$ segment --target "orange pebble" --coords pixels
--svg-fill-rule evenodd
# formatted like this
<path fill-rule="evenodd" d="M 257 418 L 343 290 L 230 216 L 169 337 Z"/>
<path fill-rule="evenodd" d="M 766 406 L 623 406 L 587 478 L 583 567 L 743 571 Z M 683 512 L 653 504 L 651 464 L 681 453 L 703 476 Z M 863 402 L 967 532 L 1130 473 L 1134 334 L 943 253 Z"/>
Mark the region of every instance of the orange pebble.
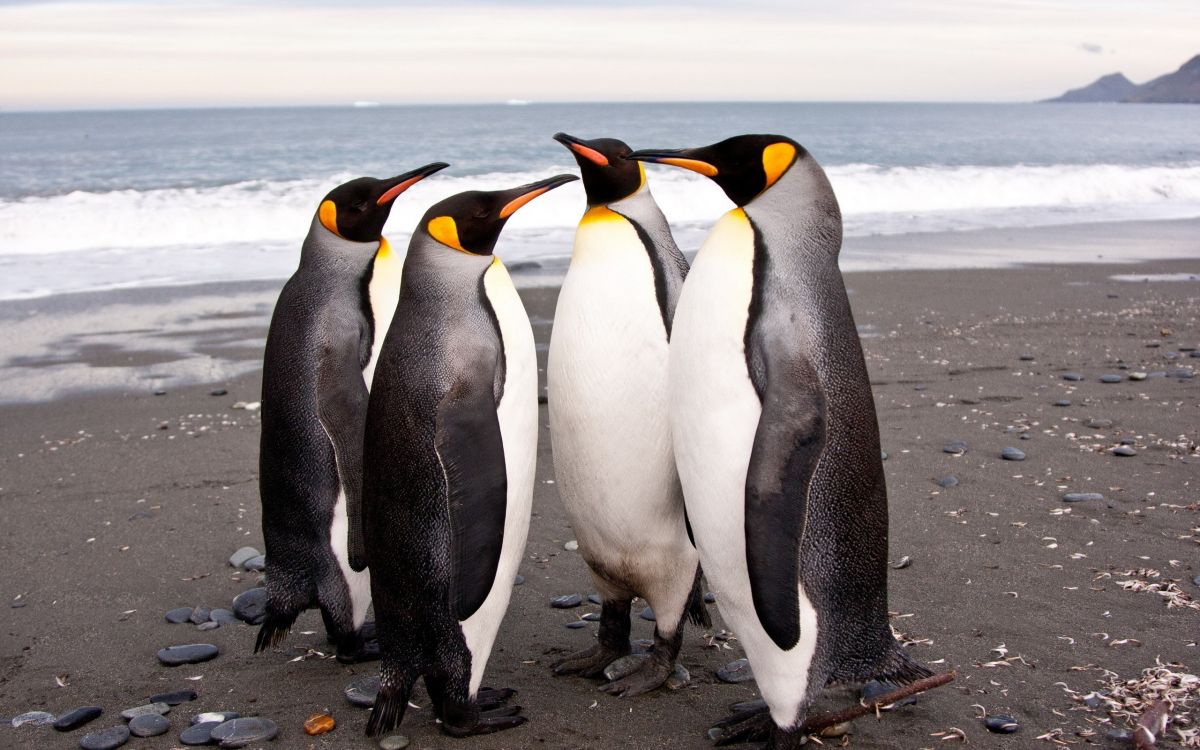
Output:
<path fill-rule="evenodd" d="M 336 723 L 333 717 L 327 714 L 314 714 L 307 719 L 304 724 L 304 729 L 307 734 L 313 736 L 324 734 L 334 729 Z"/>

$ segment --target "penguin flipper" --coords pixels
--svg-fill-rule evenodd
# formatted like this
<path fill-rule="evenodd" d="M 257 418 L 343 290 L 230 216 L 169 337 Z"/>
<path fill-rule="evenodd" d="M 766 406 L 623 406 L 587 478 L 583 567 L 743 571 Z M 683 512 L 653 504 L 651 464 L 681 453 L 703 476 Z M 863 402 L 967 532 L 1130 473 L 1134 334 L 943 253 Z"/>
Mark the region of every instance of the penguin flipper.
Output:
<path fill-rule="evenodd" d="M 444 473 L 451 528 L 451 552 L 452 572 L 451 601 L 458 620 L 464 621 L 477 611 L 491 591 L 499 564 L 503 542 L 507 500 L 507 479 L 504 450 L 493 388 L 493 379 L 476 377 L 459 379 L 440 401 L 437 409 L 435 445 Z"/>
<path fill-rule="evenodd" d="M 362 479 L 363 449 L 368 393 L 362 374 L 359 357 L 359 343 L 356 339 L 328 345 L 318 368 L 317 379 L 317 405 L 318 417 L 333 446 L 341 488 L 345 494 L 348 525 L 348 557 L 351 568 L 356 571 L 363 571 L 367 566 L 362 524 Z"/>
<path fill-rule="evenodd" d="M 826 441 L 826 403 L 815 368 L 807 357 L 794 351 L 768 358 L 762 393 L 763 408 L 753 444 L 746 482 L 744 530 L 748 573 L 755 610 L 765 631 L 781 649 L 788 650 L 800 640 L 799 586 L 800 580 L 800 548 L 805 526 L 810 482 Z"/>

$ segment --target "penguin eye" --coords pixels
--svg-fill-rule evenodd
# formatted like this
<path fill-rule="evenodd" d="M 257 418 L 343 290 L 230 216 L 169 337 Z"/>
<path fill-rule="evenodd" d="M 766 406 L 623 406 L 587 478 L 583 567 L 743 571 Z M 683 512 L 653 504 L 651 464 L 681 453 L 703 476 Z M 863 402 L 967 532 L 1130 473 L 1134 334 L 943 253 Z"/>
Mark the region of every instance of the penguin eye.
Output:
<path fill-rule="evenodd" d="M 481 220 L 487 218 L 490 212 L 485 208 L 480 207 L 473 213 L 473 218 Z"/>
<path fill-rule="evenodd" d="M 351 208 L 359 212 L 365 212 L 368 207 L 367 201 L 359 199 L 355 201 L 351 204 Z"/>

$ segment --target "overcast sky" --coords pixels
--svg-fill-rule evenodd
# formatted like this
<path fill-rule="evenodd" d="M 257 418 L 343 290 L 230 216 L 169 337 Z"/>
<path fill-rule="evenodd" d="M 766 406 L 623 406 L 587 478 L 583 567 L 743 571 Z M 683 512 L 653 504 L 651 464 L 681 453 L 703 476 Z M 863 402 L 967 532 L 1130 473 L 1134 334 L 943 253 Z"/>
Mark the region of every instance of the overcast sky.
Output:
<path fill-rule="evenodd" d="M 797 100 L 1018 101 L 1048 97 L 1119 70 L 1138 83 L 1174 69 L 1200 51 L 1200 0 L 776 0 L 728 1 L 488 0 L 409 3 L 258 0 L 200 2 L 87 0 L 73 3 L 0 0 L 0 109 L 35 109 L 287 104 L 341 104 L 363 99 L 387 103 L 628 100 Z"/>

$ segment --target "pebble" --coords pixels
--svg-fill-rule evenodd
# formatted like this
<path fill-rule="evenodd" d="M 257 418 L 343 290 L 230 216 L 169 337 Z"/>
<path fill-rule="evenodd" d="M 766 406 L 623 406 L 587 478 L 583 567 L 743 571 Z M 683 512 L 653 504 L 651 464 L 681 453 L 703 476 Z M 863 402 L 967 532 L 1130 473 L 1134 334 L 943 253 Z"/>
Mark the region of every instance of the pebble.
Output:
<path fill-rule="evenodd" d="M 525 579 L 523 575 L 517 574 L 514 579 L 513 586 L 519 586 L 525 584 Z"/>
<path fill-rule="evenodd" d="M 1058 407 L 1067 407 L 1071 406 L 1071 401 L 1068 399 L 1060 399 L 1056 401 L 1055 400 L 1054 405 Z"/>
<path fill-rule="evenodd" d="M 266 615 L 267 595 L 266 589 L 260 587 L 247 590 L 238 595 L 233 601 L 232 610 L 237 618 L 252 625 L 260 624 Z"/>
<path fill-rule="evenodd" d="M 1031 354 L 1026 353 L 1019 356 L 1019 361 L 1035 361 L 1035 356 Z"/>
<path fill-rule="evenodd" d="M 1103 429 L 1113 427 L 1113 421 L 1109 419 L 1090 418 L 1084 423 L 1087 427 L 1095 429 Z"/>
<path fill-rule="evenodd" d="M 595 622 L 601 620 L 601 613 L 591 612 L 583 615 L 581 619 L 588 622 Z"/>
<path fill-rule="evenodd" d="M 1195 586 L 1200 587 L 1200 575 L 1196 575 L 1192 580 L 1192 582 Z"/>
<path fill-rule="evenodd" d="M 640 613 L 641 619 L 653 622 L 657 620 L 651 607 L 647 606 Z"/>
<path fill-rule="evenodd" d="M 153 715 L 161 715 L 169 713 L 171 706 L 164 702 L 155 702 L 149 704 L 127 709 L 121 712 L 121 717 L 129 721 L 140 716 Z"/>
<path fill-rule="evenodd" d="M 210 396 L 216 396 L 214 397 L 224 396 L 228 394 L 228 390 L 221 388 L 210 391 Z"/>
<path fill-rule="evenodd" d="M 163 396 L 167 395 L 167 390 L 158 389 L 154 391 L 153 390 L 153 395 L 156 396 Z"/>
<path fill-rule="evenodd" d="M 200 631 L 207 631 L 219 628 L 220 627 L 220 623 L 212 621 L 208 621 L 199 624 L 197 628 Z"/>
<path fill-rule="evenodd" d="M 164 616 L 167 622 L 174 624 L 181 624 L 189 621 L 194 608 L 188 607 L 180 607 L 168 611 Z"/>
<path fill-rule="evenodd" d="M 53 724 L 54 728 L 59 731 L 70 731 L 81 727 L 100 716 L 103 712 L 102 708 L 97 706 L 85 706 L 73 710 L 60 716 Z"/>
<path fill-rule="evenodd" d="M 336 721 L 330 714 L 313 714 L 305 721 L 303 726 L 306 733 L 311 736 L 318 736 L 332 731 L 336 725 Z"/>
<path fill-rule="evenodd" d="M 754 679 L 753 671 L 747 659 L 741 658 L 723 666 L 716 671 L 717 678 L 726 683 L 735 684 L 745 682 Z"/>
<path fill-rule="evenodd" d="M 219 653 L 217 646 L 210 644 L 187 644 L 167 647 L 158 651 L 157 656 L 161 663 L 167 666 L 176 666 L 204 662 L 215 658 Z"/>
<path fill-rule="evenodd" d="M 1061 497 L 1063 501 L 1069 503 L 1092 501 L 1103 501 L 1105 498 L 1104 494 L 1092 492 L 1068 492 Z"/>
<path fill-rule="evenodd" d="M 130 729 L 124 724 L 103 730 L 86 734 L 80 739 L 80 747 L 84 750 L 113 750 L 125 744 L 130 739 Z"/>
<path fill-rule="evenodd" d="M 550 607 L 558 609 L 566 609 L 581 606 L 583 599 L 579 594 L 569 594 L 553 598 L 550 602 Z"/>
<path fill-rule="evenodd" d="M 1099 378 L 1100 382 L 1105 383 L 1117 383 L 1122 382 L 1123 378 L 1120 374 L 1106 374 Z"/>
<path fill-rule="evenodd" d="M 1190 379 L 1194 377 L 1194 372 L 1190 370 L 1180 369 L 1172 372 L 1171 375 L 1179 379 Z"/>
<path fill-rule="evenodd" d="M 386 736 L 379 741 L 379 747 L 383 750 L 403 750 L 409 746 L 410 740 L 407 736 L 399 734 Z"/>
<path fill-rule="evenodd" d="M 1121 445 L 1132 445 L 1136 443 L 1136 439 L 1126 437 L 1128 438 L 1123 438 L 1119 441 Z"/>
<path fill-rule="evenodd" d="M 960 483 L 958 479 L 955 475 L 946 475 L 936 480 L 936 483 L 943 488 L 948 488 L 956 486 Z"/>
<path fill-rule="evenodd" d="M 1126 746 L 1132 744 L 1134 739 L 1134 732 L 1124 727 L 1120 727 L 1106 730 L 1105 737 L 1115 742 Z"/>
<path fill-rule="evenodd" d="M 564 550 L 569 551 L 577 551 L 579 548 L 579 544 L 577 540 L 571 540 L 566 542 L 563 546 Z"/>
<path fill-rule="evenodd" d="M 1127 445 L 1120 445 L 1113 448 L 1112 453 L 1114 456 L 1129 457 L 1138 456 L 1137 451 Z"/>
<path fill-rule="evenodd" d="M 610 681 L 616 681 L 636 672 L 650 655 L 644 654 L 630 654 L 619 658 L 610 663 L 604 670 L 603 675 Z"/>
<path fill-rule="evenodd" d="M 250 572 L 262 572 L 266 570 L 266 560 L 265 555 L 260 554 L 248 560 L 241 566 L 243 570 Z"/>
<path fill-rule="evenodd" d="M 588 622 L 584 620 L 579 620 L 566 623 L 565 627 L 569 629 L 580 629 L 586 627 L 588 624 Z"/>
<path fill-rule="evenodd" d="M 164 734 L 170 729 L 170 722 L 165 716 L 153 714 L 149 715 L 138 716 L 129 722 L 128 729 L 131 734 L 138 737 L 152 737 Z"/>
<path fill-rule="evenodd" d="M 278 728 L 274 722 L 269 719 L 259 717 L 236 718 L 214 727 L 211 734 L 212 739 L 217 740 L 222 748 L 240 748 L 254 743 L 272 740 L 278 733 Z"/>
<path fill-rule="evenodd" d="M 190 622 L 198 625 L 209 621 L 210 617 L 211 609 L 203 606 L 199 606 L 193 609 L 189 617 Z"/>
<path fill-rule="evenodd" d="M 869 702 L 878 697 L 896 689 L 897 686 L 891 683 L 877 680 L 873 680 L 866 683 L 861 689 L 860 696 L 863 701 Z M 880 706 L 880 711 L 890 711 L 902 706 L 915 704 L 917 700 L 916 696 L 911 696 L 885 706 Z"/>
<path fill-rule="evenodd" d="M 703 597 L 703 600 L 707 603 L 711 604 L 716 602 L 717 599 L 715 593 L 711 592 L 706 592 Z"/>
<path fill-rule="evenodd" d="M 15 728 L 25 725 L 38 726 L 53 723 L 55 719 L 54 715 L 44 711 L 30 711 L 14 717 L 11 721 L 11 725 Z"/>
<path fill-rule="evenodd" d="M 1129 379 L 1132 381 L 1141 381 L 1145 380 L 1148 376 L 1147 372 L 1140 371 L 1136 371 L 1129 374 Z"/>
<path fill-rule="evenodd" d="M 985 727 L 991 732 L 1008 734 L 1016 732 L 1021 727 L 1013 717 L 1005 715 L 990 715 L 984 718 Z"/>
<path fill-rule="evenodd" d="M 602 605 L 602 599 L 598 593 L 592 593 L 587 596 L 587 600 L 593 604 L 598 605 Z"/>
<path fill-rule="evenodd" d="M 1068 381 L 1083 381 L 1083 375 L 1079 373 L 1075 372 L 1067 372 L 1062 375 L 1062 379 Z"/>
<path fill-rule="evenodd" d="M 211 731 L 222 723 L 218 721 L 204 721 L 193 725 L 181 733 L 179 739 L 182 744 L 191 746 L 200 745 L 208 745 L 211 741 Z"/>
<path fill-rule="evenodd" d="M 848 734 L 851 728 L 851 722 L 847 721 L 824 728 L 820 731 L 819 736 L 827 738 L 837 738 Z"/>
<path fill-rule="evenodd" d="M 681 663 L 676 663 L 675 667 L 671 675 L 667 679 L 664 684 L 667 689 L 672 691 L 676 691 L 685 687 L 690 683 L 691 677 L 690 673 Z"/>
<path fill-rule="evenodd" d="M 959 440 L 955 440 L 946 444 L 943 448 L 943 452 L 954 455 L 962 455 L 967 451 L 968 447 L 966 442 Z"/>
<path fill-rule="evenodd" d="M 881 451 L 881 460 L 885 461 L 888 460 L 888 455 L 886 451 Z"/>
<path fill-rule="evenodd" d="M 203 723 L 221 723 L 240 717 L 239 713 L 231 711 L 223 712 L 206 712 L 196 715 L 190 720 L 190 724 L 194 726 Z"/>
<path fill-rule="evenodd" d="M 344 690 L 344 695 L 348 702 L 358 707 L 369 708 L 373 707 L 380 689 L 380 679 L 377 674 L 361 677 L 351 682 Z"/>
<path fill-rule="evenodd" d="M 170 706 L 176 706 L 186 702 L 197 700 L 198 695 L 196 691 L 192 689 L 182 689 L 174 691 L 151 696 L 150 703 L 164 703 Z"/>
<path fill-rule="evenodd" d="M 246 546 L 239 549 L 232 554 L 228 561 L 230 566 L 237 568 L 241 568 L 247 561 L 256 557 L 261 554 L 255 547 Z"/>
<path fill-rule="evenodd" d="M 1001 456 L 1004 460 L 1015 461 L 1023 461 L 1026 457 L 1025 453 L 1016 448 L 1010 447 L 1006 447 L 1001 451 Z"/>

